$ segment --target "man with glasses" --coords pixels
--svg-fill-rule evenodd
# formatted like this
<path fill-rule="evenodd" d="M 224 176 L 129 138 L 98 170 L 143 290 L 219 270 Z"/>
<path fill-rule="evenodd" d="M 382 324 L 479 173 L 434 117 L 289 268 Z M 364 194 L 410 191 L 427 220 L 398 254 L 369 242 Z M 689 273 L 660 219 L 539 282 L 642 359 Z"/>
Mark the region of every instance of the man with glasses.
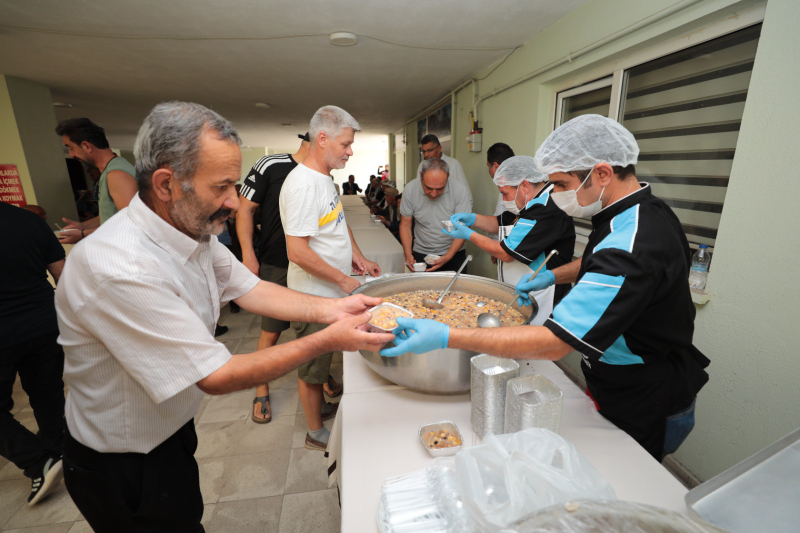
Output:
<path fill-rule="evenodd" d="M 408 184 L 404 190 L 403 201 L 400 207 L 400 236 L 404 251 L 406 264 L 412 271 L 414 262 L 423 262 L 427 255 L 440 256 L 435 260 L 431 260 L 426 271 L 445 270 L 457 270 L 466 256 L 464 249 L 465 239 L 452 239 L 442 232 L 443 223 L 456 213 L 461 212 L 465 209 L 472 210 L 472 198 L 465 180 L 461 181 L 450 177 L 450 170 L 447 162 L 435 158 L 422 161 L 422 175 Z M 412 221 L 415 225 L 412 240 Z"/>
<path fill-rule="evenodd" d="M 471 192 L 463 169 L 460 163 L 454 158 L 443 154 L 441 145 L 437 136 L 432 134 L 427 134 L 421 140 L 420 144 L 423 157 L 423 161 L 419 163 L 417 176 L 422 177 L 422 167 L 425 161 L 433 159 L 440 159 L 448 164 L 450 180 L 462 183 L 467 190 L 471 202 L 472 201 Z"/>

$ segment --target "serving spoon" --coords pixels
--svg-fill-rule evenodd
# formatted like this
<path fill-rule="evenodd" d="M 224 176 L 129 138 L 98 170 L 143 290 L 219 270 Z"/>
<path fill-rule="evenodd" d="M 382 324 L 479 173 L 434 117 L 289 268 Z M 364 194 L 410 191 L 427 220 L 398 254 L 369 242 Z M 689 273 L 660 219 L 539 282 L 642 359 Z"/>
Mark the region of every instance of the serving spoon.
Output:
<path fill-rule="evenodd" d="M 500 319 L 510 308 L 517 299 L 513 298 L 503 311 L 500 313 L 499 317 L 487 312 L 481 313 L 477 318 L 478 325 L 482 328 L 486 328 L 501 327 L 502 324 Z M 553 249 L 537 269 L 526 281 L 527 282 L 535 278 L 552 256 L 558 254 L 557 250 Z"/>
<path fill-rule="evenodd" d="M 426 307 L 432 309 L 441 309 L 445 306 L 441 304 L 442 300 L 447 293 L 450 289 L 468 262 L 472 260 L 472 255 L 468 255 L 463 263 L 456 273 L 455 275 L 436 301 L 425 298 L 422 299 L 422 304 Z"/>

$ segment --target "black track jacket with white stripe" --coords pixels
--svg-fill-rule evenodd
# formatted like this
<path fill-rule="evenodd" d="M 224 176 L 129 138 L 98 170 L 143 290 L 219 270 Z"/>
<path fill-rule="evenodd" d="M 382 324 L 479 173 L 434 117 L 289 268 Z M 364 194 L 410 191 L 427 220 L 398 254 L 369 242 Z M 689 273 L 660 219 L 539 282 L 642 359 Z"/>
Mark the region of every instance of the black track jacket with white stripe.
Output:
<path fill-rule="evenodd" d="M 704 370 L 710 361 L 692 345 L 695 311 L 688 284 L 691 251 L 678 218 L 664 202 L 654 196 L 648 184 L 642 183 L 642 188 L 605 208 L 592 218 L 593 229 L 583 255 L 577 284 L 555 309 L 544 326 L 583 355 L 582 366 L 589 390 L 599 406 L 601 413 L 631 435 L 660 460 L 666 417 L 688 407 L 709 377 Z"/>

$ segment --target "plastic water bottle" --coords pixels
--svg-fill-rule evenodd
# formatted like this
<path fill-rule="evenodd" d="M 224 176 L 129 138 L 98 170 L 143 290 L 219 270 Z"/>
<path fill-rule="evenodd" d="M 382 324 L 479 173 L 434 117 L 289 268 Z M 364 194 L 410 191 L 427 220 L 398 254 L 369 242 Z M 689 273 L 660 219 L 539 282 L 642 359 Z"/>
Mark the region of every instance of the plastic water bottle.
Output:
<path fill-rule="evenodd" d="M 707 249 L 707 245 L 701 243 L 697 252 L 693 255 L 689 279 L 690 288 L 700 290 L 705 289 L 711 256 Z"/>

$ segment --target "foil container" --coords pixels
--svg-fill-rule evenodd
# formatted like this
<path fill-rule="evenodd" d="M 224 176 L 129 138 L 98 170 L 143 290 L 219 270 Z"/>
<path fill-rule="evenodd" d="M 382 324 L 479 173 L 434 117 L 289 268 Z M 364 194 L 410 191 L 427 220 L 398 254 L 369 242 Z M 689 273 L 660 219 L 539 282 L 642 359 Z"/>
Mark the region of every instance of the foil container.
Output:
<path fill-rule="evenodd" d="M 370 309 L 369 312 L 373 313 L 377 310 L 385 308 L 391 308 L 398 312 L 399 316 L 410 318 L 414 316 L 412 312 L 405 309 L 392 303 L 384 302 Z M 386 332 L 390 333 L 395 329 L 385 329 L 372 323 L 372 318 L 367 325 L 367 329 L 373 332 L 382 333 Z"/>
<path fill-rule="evenodd" d="M 520 370 L 518 363 L 511 359 L 496 357 L 488 355 L 480 355 L 470 358 L 471 376 L 471 422 L 476 432 L 482 437 L 488 433 L 499 434 L 504 433 L 505 408 L 508 381 L 519 376 Z"/>
<path fill-rule="evenodd" d="M 558 433 L 560 424 L 563 401 L 563 392 L 548 379 L 540 375 L 530 375 L 509 380 L 507 386 L 504 433 L 514 433 L 532 427 L 544 428 Z"/>
<path fill-rule="evenodd" d="M 475 432 L 479 434 L 483 438 L 488 434 L 498 435 L 504 433 L 504 413 L 499 413 L 488 415 L 473 406 L 471 413 L 471 423 Z"/>
<path fill-rule="evenodd" d="M 418 432 L 420 440 L 422 444 L 432 457 L 440 457 L 454 455 L 463 447 L 463 438 L 454 422 L 445 420 L 424 425 L 420 427 Z M 425 441 L 424 437 L 426 433 L 443 431 L 447 431 L 455 435 L 462 444 L 457 446 L 442 448 L 430 448 Z"/>

